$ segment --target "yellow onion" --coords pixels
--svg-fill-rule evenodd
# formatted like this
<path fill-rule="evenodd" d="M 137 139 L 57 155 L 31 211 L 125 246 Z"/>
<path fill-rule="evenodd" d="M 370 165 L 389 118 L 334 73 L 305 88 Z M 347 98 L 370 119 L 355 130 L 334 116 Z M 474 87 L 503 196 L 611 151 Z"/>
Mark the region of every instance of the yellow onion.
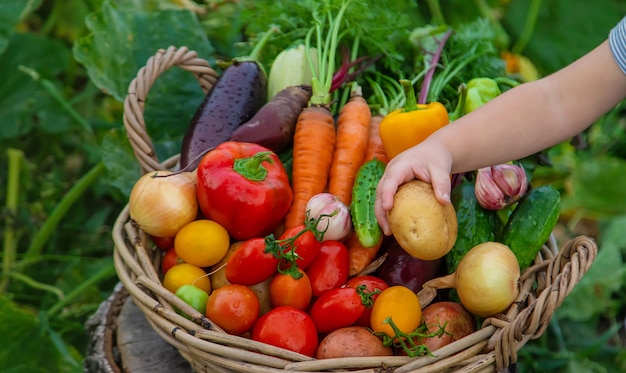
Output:
<path fill-rule="evenodd" d="M 474 247 L 461 259 L 455 272 L 449 275 L 433 279 L 425 283 L 420 294 L 420 299 L 427 303 L 426 297 L 434 298 L 433 294 L 439 289 L 455 288 L 463 306 L 474 315 L 482 317 L 489 317 L 506 311 L 519 295 L 520 289 L 520 266 L 513 252 L 506 245 L 496 242 L 485 242 Z"/>
<path fill-rule="evenodd" d="M 198 210 L 195 180 L 192 173 L 185 172 L 174 174 L 170 171 L 155 171 L 143 175 L 134 185 L 129 198 L 129 213 L 131 218 L 143 231 L 152 236 L 159 237 L 174 237 L 182 227 L 196 219 Z"/>

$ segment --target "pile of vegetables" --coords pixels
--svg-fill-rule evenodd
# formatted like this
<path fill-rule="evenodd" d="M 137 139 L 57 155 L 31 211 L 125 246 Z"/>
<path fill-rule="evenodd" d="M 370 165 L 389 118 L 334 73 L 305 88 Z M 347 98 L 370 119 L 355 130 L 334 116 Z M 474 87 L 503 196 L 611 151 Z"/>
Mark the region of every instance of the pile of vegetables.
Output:
<path fill-rule="evenodd" d="M 194 308 L 198 314 L 185 315 L 191 318 L 206 317 L 226 332 L 322 359 L 347 356 L 424 355 L 475 331 L 480 319 L 505 312 L 518 296 L 520 272 L 531 264 L 555 226 L 559 210 L 559 193 L 550 186 L 532 186 L 522 163 L 499 165 L 454 177 L 453 204 L 444 206 L 437 202 L 429 184 L 415 180 L 400 186 L 389 215 L 393 236 L 384 237 L 374 215 L 375 188 L 389 160 L 452 121 L 483 104 L 517 82 L 506 76 L 463 77 L 467 64 L 491 53 L 481 42 L 470 44 L 471 58 L 454 56 L 446 44 L 453 41 L 457 31 L 444 27 L 418 29 L 407 42 L 419 49 L 425 66 L 412 78 L 391 74 L 392 57 L 361 55 L 363 35 L 345 25 L 352 5 L 360 2 L 347 0 L 339 8 L 323 7 L 312 13 L 314 24 L 296 47 L 286 49 L 276 56 L 269 72 L 256 59 L 265 43 L 271 44 L 272 29 L 265 34 L 249 57 L 230 62 L 195 114 L 182 143 L 180 169 L 148 173 L 137 181 L 130 196 L 130 218 L 151 237 L 161 251 L 162 285 Z M 349 41 L 353 44 L 349 54 L 342 44 Z"/>

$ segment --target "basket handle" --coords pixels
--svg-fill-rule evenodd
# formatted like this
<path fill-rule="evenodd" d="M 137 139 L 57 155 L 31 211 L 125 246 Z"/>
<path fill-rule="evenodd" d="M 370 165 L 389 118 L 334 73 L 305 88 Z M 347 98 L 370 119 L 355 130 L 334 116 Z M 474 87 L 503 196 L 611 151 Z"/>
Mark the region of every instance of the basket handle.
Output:
<path fill-rule="evenodd" d="M 134 154 L 140 165 L 142 174 L 152 171 L 165 169 L 157 158 L 153 144 L 147 132 L 144 117 L 145 101 L 148 93 L 158 76 L 172 66 L 177 66 L 194 74 L 205 94 L 211 90 L 217 80 L 218 74 L 205 59 L 199 58 L 197 52 L 189 49 L 185 46 L 179 47 L 170 46 L 166 49 L 159 49 L 156 54 L 148 59 L 146 65 L 139 70 L 136 77 L 130 82 L 127 95 L 124 102 L 124 112 L 123 119 L 129 141 L 133 149 Z"/>
<path fill-rule="evenodd" d="M 547 275 L 546 281 L 547 285 L 517 316 L 510 320 L 498 320 L 494 318 L 486 319 L 483 326 L 490 324 L 503 328 L 491 337 L 488 345 L 489 349 L 495 349 L 496 372 L 500 372 L 517 361 L 517 352 L 531 339 L 535 339 L 542 335 L 551 321 L 554 313 L 592 265 L 597 255 L 598 249 L 596 241 L 588 236 L 578 236 L 567 242 L 557 256 L 550 261 L 546 269 Z"/>

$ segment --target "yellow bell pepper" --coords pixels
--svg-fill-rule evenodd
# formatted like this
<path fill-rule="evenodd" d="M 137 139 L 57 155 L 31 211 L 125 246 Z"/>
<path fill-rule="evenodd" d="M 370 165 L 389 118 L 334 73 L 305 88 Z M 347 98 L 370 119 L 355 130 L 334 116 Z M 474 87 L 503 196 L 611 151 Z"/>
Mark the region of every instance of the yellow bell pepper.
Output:
<path fill-rule="evenodd" d="M 407 80 L 400 80 L 405 92 L 406 99 L 404 108 L 393 111 L 386 115 L 380 124 L 380 136 L 387 155 L 391 159 L 403 151 L 408 149 L 420 143 L 437 130 L 449 123 L 449 118 L 448 113 L 444 105 L 439 102 L 434 102 L 427 104 L 417 104 L 415 95 L 411 82 Z"/>

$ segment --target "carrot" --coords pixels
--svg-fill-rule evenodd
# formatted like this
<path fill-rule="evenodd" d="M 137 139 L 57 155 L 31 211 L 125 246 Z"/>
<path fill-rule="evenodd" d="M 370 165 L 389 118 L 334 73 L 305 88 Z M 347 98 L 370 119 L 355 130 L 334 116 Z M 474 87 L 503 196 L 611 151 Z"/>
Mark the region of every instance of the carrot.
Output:
<path fill-rule="evenodd" d="M 360 94 L 360 88 L 357 86 L 348 102 L 341 108 L 337 122 L 337 132 L 336 145 L 330 170 L 329 179 L 328 192 L 337 196 L 345 205 L 350 205 L 352 198 L 352 190 L 355 178 L 358 171 L 363 162 L 368 142 L 370 121 L 372 115 L 369 107 L 366 101 Z"/>
<path fill-rule="evenodd" d="M 371 117 L 369 129 L 369 137 L 366 151 L 365 156 L 363 162 L 364 163 L 375 158 L 377 158 L 381 161 L 386 164 L 390 161 L 386 153 L 381 139 L 379 130 L 380 124 L 384 116 L 380 114 Z"/>
<path fill-rule="evenodd" d="M 365 247 L 362 245 L 357 237 L 354 231 L 345 242 L 347 249 L 348 247 L 349 261 L 349 276 L 353 276 L 358 274 L 374 261 L 377 256 L 383 240 L 382 237 L 374 247 Z"/>
<path fill-rule="evenodd" d="M 304 108 L 298 117 L 295 130 L 293 144 L 292 183 L 294 198 L 292 205 L 285 218 L 285 230 L 306 223 L 306 205 L 312 196 L 325 191 L 328 182 L 329 174 L 334 152 L 336 136 L 334 118 L 330 110 L 331 98 L 330 92 L 335 64 L 336 53 L 340 36 L 340 29 L 341 21 L 348 7 L 349 1 L 344 1 L 335 17 L 330 9 L 326 9 L 326 17 L 314 19 L 314 25 L 307 34 L 305 40 L 305 47 L 312 74 L 311 88 L 312 92 L 308 107 Z M 313 61 L 311 44 L 312 40 L 317 40 L 317 65 Z M 328 22 L 327 34 L 324 36 L 325 22 Z"/>
<path fill-rule="evenodd" d="M 290 209 L 285 218 L 285 229 L 289 229 L 295 226 L 305 224 L 306 205 L 311 197 L 324 191 L 326 187 L 336 139 L 334 120 L 328 108 L 323 106 L 312 106 L 304 109 L 299 116 L 295 130 L 293 145 L 292 187 L 294 194 L 294 200 Z"/>

